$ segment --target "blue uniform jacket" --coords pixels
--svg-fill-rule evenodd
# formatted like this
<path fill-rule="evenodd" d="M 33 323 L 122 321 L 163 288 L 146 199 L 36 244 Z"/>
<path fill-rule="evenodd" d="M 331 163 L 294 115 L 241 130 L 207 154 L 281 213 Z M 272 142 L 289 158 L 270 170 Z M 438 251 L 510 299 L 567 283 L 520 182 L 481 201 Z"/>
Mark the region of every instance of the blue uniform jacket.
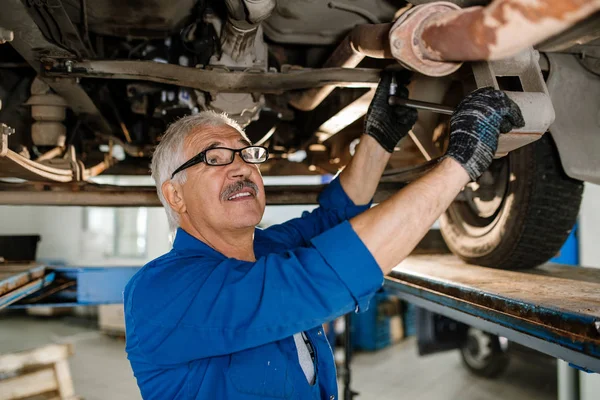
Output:
<path fill-rule="evenodd" d="M 331 349 L 321 328 L 322 324 L 348 312 L 367 308 L 370 298 L 383 284 L 383 275 L 372 255 L 356 234 L 347 220 L 365 210 L 369 206 L 356 206 L 344 192 L 338 180 L 334 180 L 319 196 L 320 207 L 299 218 L 255 232 L 256 262 L 248 262 L 226 257 L 179 228 L 171 251 L 147 264 L 131 279 L 125 289 L 126 350 L 143 399 L 233 399 L 246 400 L 269 399 L 337 399 L 336 371 Z M 305 330 L 316 352 L 316 383 L 309 386 L 299 363 L 293 335 Z"/>

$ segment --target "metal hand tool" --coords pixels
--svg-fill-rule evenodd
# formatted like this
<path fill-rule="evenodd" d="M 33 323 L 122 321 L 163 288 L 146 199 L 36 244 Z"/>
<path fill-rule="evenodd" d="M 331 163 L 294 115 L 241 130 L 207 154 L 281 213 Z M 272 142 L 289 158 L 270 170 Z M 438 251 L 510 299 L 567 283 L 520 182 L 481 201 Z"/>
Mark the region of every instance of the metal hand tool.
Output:
<path fill-rule="evenodd" d="M 397 81 L 395 76 L 392 76 L 389 92 L 388 104 L 391 106 L 399 105 L 414 108 L 418 110 L 431 111 L 447 115 L 452 115 L 454 108 L 434 103 L 408 99 L 401 97 L 396 96 L 398 85 Z"/>
<path fill-rule="evenodd" d="M 399 105 L 414 108 L 418 110 L 431 111 L 436 112 L 441 114 L 450 115 L 454 112 L 454 107 L 446 106 L 434 103 L 402 98 L 392 95 L 388 99 L 388 105 L 393 106 Z"/>

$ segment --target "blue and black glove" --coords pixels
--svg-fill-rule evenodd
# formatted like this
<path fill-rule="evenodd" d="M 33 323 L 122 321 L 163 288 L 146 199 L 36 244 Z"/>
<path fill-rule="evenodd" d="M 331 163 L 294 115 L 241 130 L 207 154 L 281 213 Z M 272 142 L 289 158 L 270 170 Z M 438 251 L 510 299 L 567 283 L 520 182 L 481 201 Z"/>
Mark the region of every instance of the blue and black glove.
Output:
<path fill-rule="evenodd" d="M 463 99 L 453 114 L 450 120 L 450 139 L 446 157 L 451 157 L 463 166 L 472 180 L 476 180 L 490 165 L 497 148 L 499 135 L 524 126 L 525 122 L 520 109 L 504 92 L 487 87 L 476 90 Z"/>
<path fill-rule="evenodd" d="M 383 71 L 381 79 L 367 113 L 365 121 L 364 132 L 377 140 L 377 141 L 387 152 L 392 153 L 395 147 L 401 139 L 405 137 L 417 120 L 417 110 L 404 106 L 389 106 L 388 101 L 391 94 L 390 89 L 393 78 L 397 86 L 395 96 L 407 98 L 409 93 L 406 86 L 409 82 L 410 72 L 405 70 L 401 71 L 391 71 Z"/>

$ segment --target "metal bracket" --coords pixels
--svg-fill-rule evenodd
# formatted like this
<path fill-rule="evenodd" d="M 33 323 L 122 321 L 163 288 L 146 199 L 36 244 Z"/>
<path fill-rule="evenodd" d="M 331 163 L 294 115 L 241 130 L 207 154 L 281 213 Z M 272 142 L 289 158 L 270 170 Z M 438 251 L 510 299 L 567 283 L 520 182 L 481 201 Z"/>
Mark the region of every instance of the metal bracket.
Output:
<path fill-rule="evenodd" d="M 77 160 L 76 151 L 75 146 L 69 146 L 67 150 L 67 156 L 70 163 L 73 174 L 73 181 L 79 181 L 83 180 L 83 174 L 84 168 L 81 163 L 81 162 Z"/>
<path fill-rule="evenodd" d="M 3 123 L 0 123 L 0 134 L 8 136 L 15 133 L 15 128 L 13 128 Z"/>
<path fill-rule="evenodd" d="M 0 157 L 5 157 L 8 153 L 8 134 L 4 132 L 4 127 L 8 127 L 4 124 L 0 124 L 0 130 L 1 128 L 2 132 L 0 135 Z"/>
<path fill-rule="evenodd" d="M 490 86 L 500 90 L 497 77 L 513 76 L 519 78 L 523 92 L 517 92 L 506 91 L 507 95 L 519 105 L 523 114 L 526 123 L 525 127 L 521 128 L 500 136 L 496 157 L 504 156 L 509 152 L 539 139 L 549 128 L 555 118 L 555 112 L 539 64 L 539 52 L 530 47 L 514 57 L 496 61 L 472 63 L 472 69 L 475 79 L 478 88 Z"/>
<path fill-rule="evenodd" d="M 530 48 L 514 57 L 495 61 L 477 62 L 472 63 L 472 68 L 475 78 L 478 87 L 492 86 L 498 89 L 499 87 L 496 77 L 513 76 L 519 77 L 522 87 L 525 92 L 537 92 L 549 94 L 539 65 L 539 52 Z"/>
<path fill-rule="evenodd" d="M 3 123 L 0 123 L 0 157 L 5 157 L 8 152 L 8 136 L 15 133 L 15 129 Z M 0 111 L 2 108 L 2 102 L 0 99 Z M 2 33 L 2 28 L 0 28 L 0 40 Z"/>

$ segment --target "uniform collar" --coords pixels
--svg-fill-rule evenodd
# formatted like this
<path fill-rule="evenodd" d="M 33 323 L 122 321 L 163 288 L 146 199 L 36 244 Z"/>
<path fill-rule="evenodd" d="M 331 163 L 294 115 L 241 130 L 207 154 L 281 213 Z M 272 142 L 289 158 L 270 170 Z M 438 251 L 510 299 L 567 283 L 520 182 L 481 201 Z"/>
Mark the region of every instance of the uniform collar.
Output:
<path fill-rule="evenodd" d="M 177 252 L 182 253 L 186 252 L 190 253 L 190 252 L 203 255 L 216 257 L 223 258 L 227 258 L 221 253 L 220 253 L 209 246 L 205 243 L 191 235 L 181 228 L 178 228 L 177 230 L 175 239 L 173 243 L 173 249 Z"/>

